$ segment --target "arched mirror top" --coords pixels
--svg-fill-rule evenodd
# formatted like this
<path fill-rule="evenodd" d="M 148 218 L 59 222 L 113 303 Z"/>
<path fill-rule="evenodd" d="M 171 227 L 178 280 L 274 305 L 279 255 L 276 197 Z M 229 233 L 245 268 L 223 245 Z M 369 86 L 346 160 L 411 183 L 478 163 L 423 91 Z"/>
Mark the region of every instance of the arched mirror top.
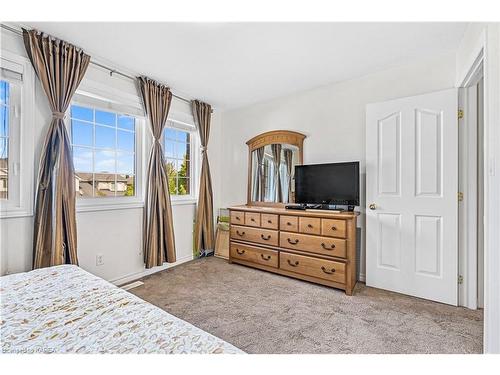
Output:
<path fill-rule="evenodd" d="M 250 152 L 260 147 L 272 144 L 288 144 L 292 145 L 297 146 L 300 151 L 301 157 L 302 160 L 302 154 L 303 142 L 306 137 L 305 135 L 298 132 L 293 131 L 281 130 L 276 130 L 263 133 L 256 136 L 246 142 L 249 148 Z"/>

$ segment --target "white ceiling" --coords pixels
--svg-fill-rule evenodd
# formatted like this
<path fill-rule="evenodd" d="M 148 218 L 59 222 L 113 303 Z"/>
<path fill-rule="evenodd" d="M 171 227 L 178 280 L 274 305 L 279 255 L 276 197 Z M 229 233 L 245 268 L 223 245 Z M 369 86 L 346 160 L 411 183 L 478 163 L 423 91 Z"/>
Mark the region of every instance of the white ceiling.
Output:
<path fill-rule="evenodd" d="M 466 23 L 84 23 L 38 22 L 29 25 L 80 46 L 93 56 L 134 73 L 144 74 L 168 84 L 175 93 L 203 100 L 220 109 L 228 109 L 239 107 L 327 84 L 357 77 L 389 67 L 456 50 L 466 27 Z"/>

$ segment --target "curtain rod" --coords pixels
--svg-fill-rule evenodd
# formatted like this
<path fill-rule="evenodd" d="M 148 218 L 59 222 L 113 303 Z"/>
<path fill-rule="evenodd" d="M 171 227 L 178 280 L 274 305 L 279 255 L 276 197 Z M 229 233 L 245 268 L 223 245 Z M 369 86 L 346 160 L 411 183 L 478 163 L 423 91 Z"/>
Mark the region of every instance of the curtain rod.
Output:
<path fill-rule="evenodd" d="M 114 76 L 112 75 L 115 74 L 122 76 L 131 80 L 135 82 L 136 81 L 136 77 L 131 76 L 127 74 L 114 69 L 100 63 L 96 62 L 91 59 L 90 63 L 101 68 L 105 69 L 109 71 L 110 76 Z M 14 33 L 20 36 L 24 36 L 23 35 L 22 31 L 19 30 L 10 26 L 9 26 L 2 23 L 1 22 L 0 27 L 4 29 Z M 172 93 L 172 96 L 187 103 L 191 104 L 191 100 L 185 98 L 178 95 L 176 95 Z"/>

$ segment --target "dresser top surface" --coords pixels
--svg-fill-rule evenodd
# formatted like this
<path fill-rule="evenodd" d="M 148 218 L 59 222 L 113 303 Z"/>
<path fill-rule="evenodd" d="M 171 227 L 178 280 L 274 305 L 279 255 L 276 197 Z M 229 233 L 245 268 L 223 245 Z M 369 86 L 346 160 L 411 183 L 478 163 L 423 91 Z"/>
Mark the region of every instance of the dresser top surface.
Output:
<path fill-rule="evenodd" d="M 287 209 L 280 207 L 260 206 L 242 205 L 238 205 L 229 207 L 230 210 L 238 211 L 253 212 L 283 215 L 297 216 L 330 218 L 349 219 L 357 217 L 360 212 L 337 211 L 323 210 L 314 209 L 306 210 L 301 210 Z"/>

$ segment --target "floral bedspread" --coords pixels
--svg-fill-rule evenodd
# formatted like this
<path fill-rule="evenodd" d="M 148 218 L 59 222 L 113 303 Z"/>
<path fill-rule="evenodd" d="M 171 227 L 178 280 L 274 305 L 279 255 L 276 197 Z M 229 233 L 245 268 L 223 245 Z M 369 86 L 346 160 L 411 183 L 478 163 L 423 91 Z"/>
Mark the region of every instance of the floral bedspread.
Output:
<path fill-rule="evenodd" d="M 186 353 L 243 353 L 239 349 L 220 339 L 103 280 L 75 266 L 64 265 L 0 277 L 0 338 L 3 353 L 167 353 L 171 354 Z"/>

